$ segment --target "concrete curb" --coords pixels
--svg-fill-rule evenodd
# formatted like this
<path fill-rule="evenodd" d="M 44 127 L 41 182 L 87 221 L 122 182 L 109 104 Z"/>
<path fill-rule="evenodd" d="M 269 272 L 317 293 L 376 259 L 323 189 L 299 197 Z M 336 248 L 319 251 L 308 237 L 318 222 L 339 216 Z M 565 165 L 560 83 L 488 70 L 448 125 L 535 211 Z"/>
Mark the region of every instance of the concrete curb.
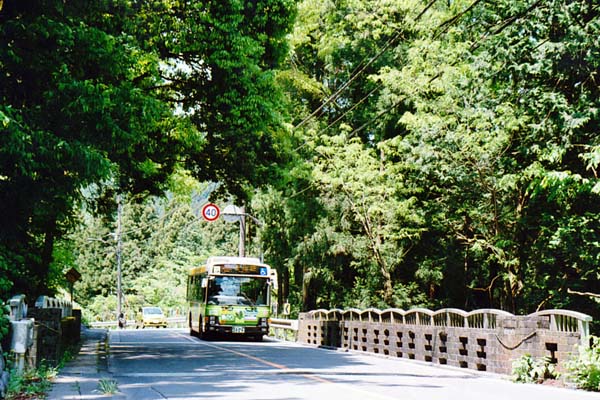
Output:
<path fill-rule="evenodd" d="M 105 329 L 82 329 L 82 345 L 77 355 L 61 369 L 58 375 L 53 381 L 52 387 L 47 398 L 49 400 L 66 400 L 104 398 L 108 397 L 115 398 L 122 397 L 117 394 L 110 395 L 102 393 L 99 389 L 99 385 L 102 380 L 112 380 L 111 374 L 108 370 L 108 331 Z"/>

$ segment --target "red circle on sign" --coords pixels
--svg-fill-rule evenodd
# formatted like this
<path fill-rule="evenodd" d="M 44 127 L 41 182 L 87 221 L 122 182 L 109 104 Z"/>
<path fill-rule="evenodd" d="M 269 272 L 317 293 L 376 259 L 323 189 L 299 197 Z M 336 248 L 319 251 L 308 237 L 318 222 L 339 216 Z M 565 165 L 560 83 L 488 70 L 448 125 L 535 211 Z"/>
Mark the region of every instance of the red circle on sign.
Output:
<path fill-rule="evenodd" d="M 214 221 L 219 218 L 220 212 L 220 211 L 218 206 L 212 203 L 207 203 L 202 209 L 202 215 L 205 220 L 210 221 Z"/>

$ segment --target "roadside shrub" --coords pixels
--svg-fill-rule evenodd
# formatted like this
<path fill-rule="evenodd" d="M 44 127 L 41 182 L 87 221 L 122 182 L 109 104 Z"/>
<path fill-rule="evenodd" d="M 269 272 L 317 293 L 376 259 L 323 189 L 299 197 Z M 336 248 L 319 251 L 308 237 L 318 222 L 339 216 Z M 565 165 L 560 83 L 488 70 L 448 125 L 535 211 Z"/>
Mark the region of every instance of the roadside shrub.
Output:
<path fill-rule="evenodd" d="M 10 311 L 8 305 L 6 305 L 1 299 L 0 301 L 0 342 L 7 336 L 9 331 L 10 325 L 9 315 Z"/>
<path fill-rule="evenodd" d="M 34 369 L 27 369 L 21 373 L 20 373 L 13 369 L 11 372 L 6 399 L 7 400 L 30 398 L 45 398 L 46 394 L 49 390 L 51 386 L 51 380 L 56 377 L 58 370 L 56 367 L 50 367 L 44 364 L 40 368 Z"/>
<path fill-rule="evenodd" d="M 591 391 L 600 391 L 600 338 L 594 336 L 590 336 L 590 346 L 578 346 L 578 352 L 576 358 L 566 363 L 567 370 L 569 371 L 567 378 L 575 384 L 578 388 Z"/>
<path fill-rule="evenodd" d="M 527 354 L 513 361 L 512 366 L 512 378 L 514 382 L 529 383 L 540 383 L 547 379 L 555 379 L 559 376 L 555 369 L 555 364 L 551 363 L 549 357 L 546 357 L 535 360 L 531 355 Z"/>

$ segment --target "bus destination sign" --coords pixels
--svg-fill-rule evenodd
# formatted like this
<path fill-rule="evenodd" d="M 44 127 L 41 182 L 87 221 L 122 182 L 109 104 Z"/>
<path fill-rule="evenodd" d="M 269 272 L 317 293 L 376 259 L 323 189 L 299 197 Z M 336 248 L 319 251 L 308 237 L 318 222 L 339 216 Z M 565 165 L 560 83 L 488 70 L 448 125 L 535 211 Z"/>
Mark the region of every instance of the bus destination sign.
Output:
<path fill-rule="evenodd" d="M 220 266 L 220 274 L 231 274 L 250 275 L 254 275 L 267 276 L 267 267 L 263 266 L 254 265 L 238 264 L 225 264 Z"/>

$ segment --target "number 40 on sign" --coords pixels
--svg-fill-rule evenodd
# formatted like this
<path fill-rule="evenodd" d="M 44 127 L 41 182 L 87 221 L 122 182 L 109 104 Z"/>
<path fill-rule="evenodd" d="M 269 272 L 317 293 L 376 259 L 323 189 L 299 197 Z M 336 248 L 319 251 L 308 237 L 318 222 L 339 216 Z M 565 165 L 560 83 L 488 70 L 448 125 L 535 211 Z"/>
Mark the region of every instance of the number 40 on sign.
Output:
<path fill-rule="evenodd" d="M 219 218 L 220 212 L 219 207 L 216 205 L 212 203 L 207 203 L 209 204 L 204 205 L 202 209 L 202 215 L 204 219 L 210 222 L 214 221 Z"/>

